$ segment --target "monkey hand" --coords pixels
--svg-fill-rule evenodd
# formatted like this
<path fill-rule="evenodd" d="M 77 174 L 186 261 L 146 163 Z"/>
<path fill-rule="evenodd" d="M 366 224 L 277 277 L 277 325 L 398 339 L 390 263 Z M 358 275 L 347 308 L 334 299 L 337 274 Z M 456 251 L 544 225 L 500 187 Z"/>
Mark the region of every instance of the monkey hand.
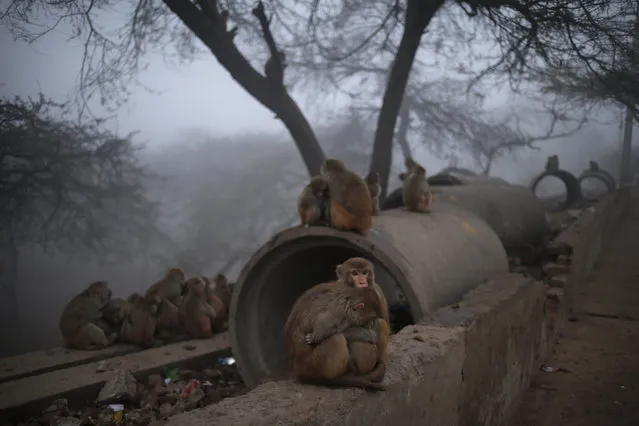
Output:
<path fill-rule="evenodd" d="M 304 337 L 304 342 L 309 345 L 313 345 L 315 342 L 313 341 L 313 337 L 312 333 L 307 333 Z"/>

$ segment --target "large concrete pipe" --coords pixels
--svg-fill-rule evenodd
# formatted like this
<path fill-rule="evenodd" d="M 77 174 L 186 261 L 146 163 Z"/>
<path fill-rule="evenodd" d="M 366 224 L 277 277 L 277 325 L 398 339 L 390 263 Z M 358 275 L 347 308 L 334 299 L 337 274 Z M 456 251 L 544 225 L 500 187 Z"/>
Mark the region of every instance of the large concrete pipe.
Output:
<path fill-rule="evenodd" d="M 617 186 L 616 181 L 612 175 L 604 170 L 594 171 L 588 170 L 584 170 L 579 176 L 578 180 L 582 194 L 582 196 L 585 192 L 583 186 L 584 182 L 592 180 L 596 180 L 603 183 L 606 187 L 607 192 L 611 192 L 615 190 Z"/>
<path fill-rule="evenodd" d="M 481 217 L 492 227 L 509 253 L 519 254 L 522 249 L 536 248 L 545 244 L 547 236 L 550 230 L 542 203 L 529 189 L 523 186 L 507 184 L 502 185 L 495 184 L 491 185 L 465 185 L 434 187 L 430 190 L 434 193 L 433 204 L 437 204 L 441 200 L 450 202 L 469 210 Z M 391 200 L 396 206 L 397 202 L 389 198 L 383 205 L 382 209 L 387 211 Z M 400 191 L 399 207 L 403 207 Z"/>
<path fill-rule="evenodd" d="M 477 173 L 476 173 L 471 170 L 465 168 L 455 167 L 446 167 L 438 172 L 437 174 L 441 174 L 454 173 L 460 174 L 468 176 L 477 176 Z"/>
<path fill-rule="evenodd" d="M 569 208 L 582 201 L 583 198 L 579 181 L 573 174 L 565 170 L 560 169 L 558 170 L 547 170 L 538 175 L 532 182 L 530 186 L 535 195 L 537 187 L 542 180 L 548 177 L 555 177 L 560 179 L 564 183 L 566 190 L 566 195 L 564 203 L 562 203 L 561 208 L 565 209 Z"/>
<path fill-rule="evenodd" d="M 374 228 L 365 236 L 322 227 L 292 228 L 277 234 L 254 254 L 245 266 L 235 286 L 231 307 L 229 325 L 232 349 L 242 378 L 250 388 L 265 380 L 289 377 L 289 361 L 285 348 L 283 327 L 294 302 L 305 290 L 318 283 L 335 280 L 335 266 L 354 256 L 364 256 L 374 264 L 376 277 L 391 306 L 406 305 L 412 320 L 416 321 L 433 310 L 459 300 L 464 294 L 495 273 L 507 271 L 508 265 L 506 254 L 496 234 L 480 217 L 452 203 L 437 202 L 430 214 L 413 213 L 400 210 L 384 212 L 374 219 Z"/>
<path fill-rule="evenodd" d="M 441 172 L 431 176 L 427 179 L 430 186 L 433 187 L 461 185 L 477 185 L 481 184 L 492 185 L 509 185 L 507 181 L 496 177 L 466 174 L 463 169 L 446 168 Z M 389 194 L 382 206 L 382 210 L 388 210 L 403 207 L 402 192 L 401 186 Z"/>

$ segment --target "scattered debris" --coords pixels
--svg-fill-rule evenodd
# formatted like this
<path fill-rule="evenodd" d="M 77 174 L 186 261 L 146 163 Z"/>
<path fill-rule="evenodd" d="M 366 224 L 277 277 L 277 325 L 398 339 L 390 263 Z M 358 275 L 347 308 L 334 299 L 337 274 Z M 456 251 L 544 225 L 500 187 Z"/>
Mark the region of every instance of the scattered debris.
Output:
<path fill-rule="evenodd" d="M 149 425 L 161 426 L 163 420 L 171 416 L 217 402 L 225 398 L 245 394 L 248 390 L 241 381 L 233 358 L 220 358 L 220 363 L 200 371 L 172 368 L 165 368 L 162 375 L 158 374 L 150 375 L 140 383 L 126 370 L 114 370 L 110 378 L 104 386 L 94 404 L 75 411 L 69 411 L 67 399 L 56 400 L 38 417 L 33 418 L 22 424 L 26 426 L 47 425 L 71 426 L 110 425 L 128 426 Z M 166 384 L 163 375 L 169 380 Z"/>
<path fill-rule="evenodd" d="M 134 376 L 127 370 L 118 369 L 114 371 L 112 376 L 107 381 L 99 394 L 96 402 L 99 404 L 111 404 L 132 401 L 137 393 L 137 382 Z"/>
<path fill-rule="evenodd" d="M 108 364 L 106 360 L 103 360 L 98 363 L 96 368 L 96 372 L 106 372 L 108 369 Z"/>
<path fill-rule="evenodd" d="M 540 370 L 547 373 L 563 372 L 567 372 L 569 371 L 565 369 L 560 367 L 553 367 L 545 365 L 541 365 Z"/>

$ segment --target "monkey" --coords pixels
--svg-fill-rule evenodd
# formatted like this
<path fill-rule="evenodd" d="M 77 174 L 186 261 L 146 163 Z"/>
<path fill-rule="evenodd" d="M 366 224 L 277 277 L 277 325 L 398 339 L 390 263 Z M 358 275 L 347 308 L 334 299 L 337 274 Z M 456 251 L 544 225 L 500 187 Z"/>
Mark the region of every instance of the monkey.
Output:
<path fill-rule="evenodd" d="M 346 231 L 354 231 L 365 235 L 372 226 L 373 207 L 369 189 L 365 181 L 357 174 L 345 167 L 342 161 L 335 159 L 326 159 L 322 165 L 320 174 L 328 183 L 330 199 L 329 206 L 330 223 L 334 228 Z"/>
<path fill-rule="evenodd" d="M 347 339 L 367 340 L 372 344 L 375 340 L 375 333 L 366 327 L 380 315 L 376 292 L 371 288 L 355 288 L 346 286 L 338 281 L 315 285 L 303 293 L 296 301 L 285 324 L 284 331 L 288 352 L 292 359 L 293 374 L 299 381 L 318 384 L 357 387 L 372 390 L 387 390 L 380 382 L 383 378 L 386 369 L 382 363 L 376 371 L 359 375 L 349 370 L 350 356 Z"/>
<path fill-rule="evenodd" d="M 186 283 L 187 291 L 181 311 L 182 322 L 185 330 L 188 334 L 195 338 L 205 338 L 213 336 L 213 323 L 217 316 L 217 312 L 207 301 L 206 281 L 200 277 L 190 278 Z"/>
<path fill-rule="evenodd" d="M 304 188 L 297 201 L 298 211 L 300 218 L 301 226 L 312 226 L 316 225 L 327 224 L 328 214 L 328 206 L 330 202 L 328 183 L 322 176 L 314 176 Z"/>
<path fill-rule="evenodd" d="M 106 281 L 97 281 L 92 283 L 84 290 L 73 298 L 66 306 L 61 316 L 60 323 L 60 328 L 66 346 L 77 349 L 88 350 L 96 350 L 104 348 L 114 343 L 117 338 L 117 333 L 111 330 L 102 319 L 102 308 L 111 300 L 112 292 Z"/>
<path fill-rule="evenodd" d="M 172 342 L 181 340 L 183 338 L 180 309 L 181 303 L 177 304 L 173 304 L 167 299 L 162 299 L 158 307 L 156 319 L 156 337 L 166 342 Z"/>
<path fill-rule="evenodd" d="M 381 192 L 380 177 L 379 173 L 375 172 L 370 172 L 365 179 L 370 193 L 372 204 L 372 211 L 374 216 L 378 215 L 380 211 L 379 198 Z"/>
<path fill-rule="evenodd" d="M 120 330 L 124 321 L 130 313 L 132 306 L 128 301 L 120 298 L 112 298 L 102 309 L 102 318 L 95 323 L 104 331 L 107 336 L 115 334 L 116 338 L 113 340 L 117 341 L 121 340 Z"/>
<path fill-rule="evenodd" d="M 223 274 L 219 274 L 212 279 L 214 285 L 213 287 L 209 278 L 205 278 L 206 288 L 207 303 L 211 305 L 216 315 L 212 322 L 212 332 L 220 332 L 224 330 L 225 324 L 228 319 L 232 294 L 232 286 L 228 281 L 227 277 Z"/>
<path fill-rule="evenodd" d="M 127 300 L 132 306 L 130 313 L 125 320 L 122 325 L 120 334 L 123 341 L 129 343 L 136 344 L 146 348 L 155 345 L 155 335 L 156 329 L 158 308 L 162 301 L 161 297 L 155 291 L 143 296 L 137 293 L 131 294 Z"/>
<path fill-rule="evenodd" d="M 180 304 L 180 298 L 183 292 L 184 288 L 185 274 L 183 270 L 179 268 L 171 268 L 162 279 L 152 285 L 145 293 L 145 297 L 149 296 L 153 293 L 157 294 L 162 299 L 168 299 L 168 301 L 175 305 Z"/>
<path fill-rule="evenodd" d="M 279 50 L 277 59 L 274 55 L 271 55 L 265 64 L 264 68 L 264 72 L 265 76 L 271 87 L 276 88 L 283 89 L 284 87 L 283 80 L 284 82 L 284 71 L 287 65 L 285 53 Z"/>
<path fill-rule="evenodd" d="M 425 168 L 420 165 L 408 156 L 405 161 L 407 172 L 399 175 L 401 181 L 402 179 L 402 196 L 404 205 L 407 210 L 424 213 L 429 213 L 432 199 L 432 195 L 427 181 Z"/>
<path fill-rule="evenodd" d="M 592 172 L 600 172 L 600 168 L 597 162 L 595 161 L 589 161 L 589 171 Z"/>
<path fill-rule="evenodd" d="M 348 341 L 351 358 L 351 370 L 361 374 L 371 371 L 378 364 L 384 365 L 390 332 L 390 320 L 388 303 L 382 289 L 375 281 L 374 270 L 372 263 L 365 259 L 360 257 L 355 257 L 347 260 L 336 267 L 336 274 L 339 282 L 349 287 L 355 287 L 364 288 L 369 287 L 375 290 L 378 298 L 381 312 L 381 316 L 376 319 L 372 327 L 376 335 L 376 341 L 374 345 L 361 340 L 357 341 Z"/>
<path fill-rule="evenodd" d="M 559 162 L 558 155 L 552 155 L 547 158 L 547 161 L 545 166 L 545 170 L 548 171 L 555 171 L 559 170 Z"/>

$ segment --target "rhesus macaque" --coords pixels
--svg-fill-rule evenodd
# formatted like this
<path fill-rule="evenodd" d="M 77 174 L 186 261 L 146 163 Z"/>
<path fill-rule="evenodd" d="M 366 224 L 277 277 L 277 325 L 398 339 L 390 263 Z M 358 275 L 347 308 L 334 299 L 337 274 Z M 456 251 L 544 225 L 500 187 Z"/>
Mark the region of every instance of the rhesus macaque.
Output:
<path fill-rule="evenodd" d="M 173 305 L 179 305 L 184 288 L 185 274 L 183 270 L 179 268 L 171 268 L 162 279 L 152 285 L 145 293 L 145 297 L 147 297 L 154 293 L 158 295 L 160 299 L 168 299 Z"/>
<path fill-rule="evenodd" d="M 386 298 L 381 288 L 375 281 L 374 268 L 371 262 L 361 257 L 355 257 L 347 260 L 342 264 L 336 267 L 336 272 L 339 282 L 350 287 L 356 287 L 363 288 L 370 287 L 375 290 L 380 303 L 381 315 L 374 323 L 372 328 L 376 334 L 376 342 L 375 346 L 363 341 L 349 341 L 349 347 L 351 354 L 351 369 L 360 374 L 370 372 L 374 367 L 384 364 L 386 355 L 390 330 L 389 310 Z"/>
<path fill-rule="evenodd" d="M 373 211 L 373 215 L 378 215 L 380 211 L 379 196 L 381 192 L 380 177 L 379 173 L 375 172 L 371 172 L 367 176 L 365 180 L 368 186 L 371 198 Z"/>
<path fill-rule="evenodd" d="M 595 161 L 589 161 L 589 171 L 594 172 L 600 172 L 600 168 L 597 162 Z"/>
<path fill-rule="evenodd" d="M 328 224 L 328 207 L 330 202 L 328 184 L 326 180 L 320 176 L 314 176 L 304 188 L 297 201 L 298 213 L 300 218 L 301 226 L 311 226 L 324 224 Z"/>
<path fill-rule="evenodd" d="M 278 51 L 279 58 L 276 59 L 274 56 L 270 56 L 265 65 L 264 70 L 265 76 L 271 86 L 279 88 L 284 88 L 284 71 L 287 65 L 286 62 L 286 57 L 283 51 Z M 277 59 L 279 59 L 279 65 L 278 67 Z"/>
<path fill-rule="evenodd" d="M 412 159 L 408 156 L 405 163 L 408 171 L 399 175 L 402 182 L 402 196 L 404 205 L 407 210 L 424 213 L 428 213 L 430 210 L 432 196 L 426 176 L 426 170 Z"/>
<path fill-rule="evenodd" d="M 106 326 L 102 316 L 102 308 L 111 300 L 112 292 L 106 281 L 96 281 L 88 286 L 84 291 L 74 297 L 66 306 L 61 316 L 60 327 L 66 347 L 87 350 L 96 350 L 104 348 L 115 342 L 117 338 L 117 333 Z"/>
<path fill-rule="evenodd" d="M 146 348 L 155 345 L 155 338 L 157 315 L 159 306 L 162 301 L 158 293 L 152 292 L 147 295 L 142 296 L 134 292 L 127 300 L 132 306 L 130 313 L 123 323 L 120 334 L 122 341 L 138 345 Z"/>
<path fill-rule="evenodd" d="M 341 160 L 327 158 L 321 168 L 321 175 L 328 183 L 330 198 L 330 221 L 332 226 L 340 230 L 353 231 L 364 234 L 371 228 L 373 211 L 372 202 L 368 185 L 358 174 L 346 168 Z"/>
<path fill-rule="evenodd" d="M 545 166 L 545 170 L 548 171 L 555 171 L 559 170 L 559 162 L 558 155 L 552 155 L 547 158 L 547 161 Z"/>
<path fill-rule="evenodd" d="M 369 327 L 381 314 L 378 297 L 374 289 L 362 287 L 349 287 L 340 282 L 318 284 L 304 292 L 295 303 L 285 325 L 285 335 L 288 351 L 292 359 L 294 376 L 300 381 L 319 384 L 358 387 L 370 390 L 386 390 L 378 381 L 382 381 L 385 370 L 383 363 L 377 371 L 359 375 L 349 370 L 354 363 L 350 355 L 348 339 L 353 341 L 361 339 L 374 346 L 377 336 Z"/>
<path fill-rule="evenodd" d="M 191 336 L 195 338 L 205 338 L 213 336 L 213 323 L 216 319 L 217 313 L 207 300 L 206 281 L 200 277 L 196 277 L 188 280 L 186 283 L 187 292 L 181 310 L 182 323 L 186 332 Z"/>
<path fill-rule="evenodd" d="M 215 317 L 212 321 L 211 326 L 214 333 L 222 332 L 225 328 L 229 313 L 233 287 L 228 281 L 227 277 L 223 274 L 219 274 L 213 278 L 213 284 L 207 278 L 206 287 L 207 303 L 212 306 L 215 313 Z"/>

